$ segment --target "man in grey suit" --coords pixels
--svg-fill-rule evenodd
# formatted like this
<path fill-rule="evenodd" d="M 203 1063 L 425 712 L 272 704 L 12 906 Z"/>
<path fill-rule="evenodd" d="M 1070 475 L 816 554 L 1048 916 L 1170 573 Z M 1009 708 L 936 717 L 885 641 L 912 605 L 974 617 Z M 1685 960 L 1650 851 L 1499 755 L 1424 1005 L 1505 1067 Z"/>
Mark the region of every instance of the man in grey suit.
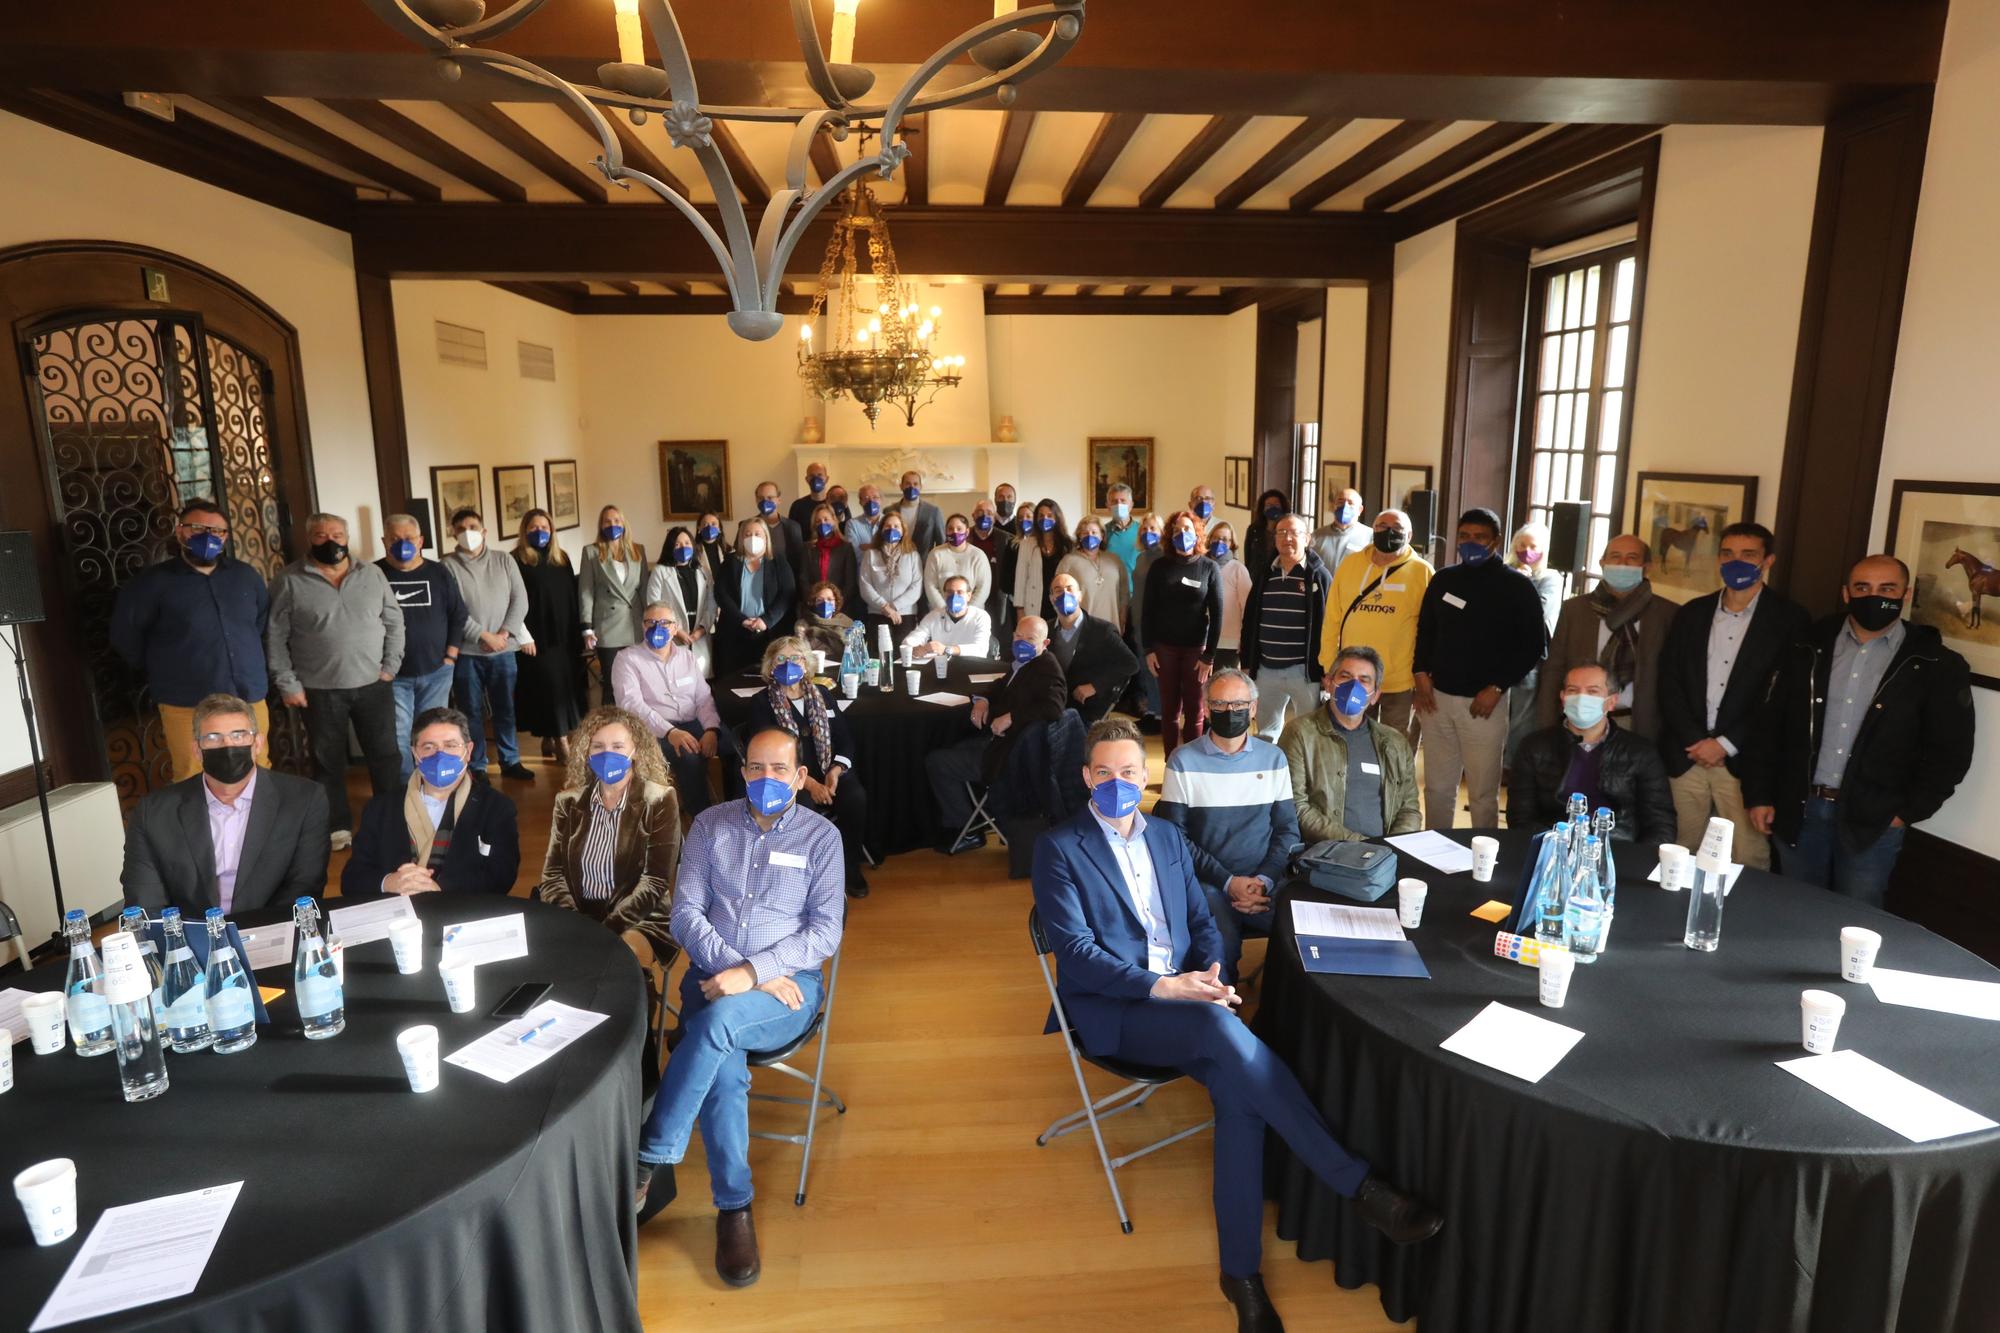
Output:
<path fill-rule="evenodd" d="M 218 694 L 205 697 L 193 709 L 193 729 L 202 762 L 202 773 L 147 795 L 136 805 L 128 822 L 121 882 L 126 902 L 155 915 L 168 905 L 197 920 L 211 906 L 233 913 L 287 903 L 301 895 L 319 896 L 326 886 L 329 851 L 327 802 L 318 783 L 256 765 L 266 743 L 250 705 L 235 696 Z"/>
<path fill-rule="evenodd" d="M 902 473 L 900 480 L 901 509 L 909 535 L 915 544 L 920 557 L 926 557 L 932 548 L 943 543 L 945 535 L 940 511 L 935 504 L 922 499 L 922 473 L 913 470 Z"/>

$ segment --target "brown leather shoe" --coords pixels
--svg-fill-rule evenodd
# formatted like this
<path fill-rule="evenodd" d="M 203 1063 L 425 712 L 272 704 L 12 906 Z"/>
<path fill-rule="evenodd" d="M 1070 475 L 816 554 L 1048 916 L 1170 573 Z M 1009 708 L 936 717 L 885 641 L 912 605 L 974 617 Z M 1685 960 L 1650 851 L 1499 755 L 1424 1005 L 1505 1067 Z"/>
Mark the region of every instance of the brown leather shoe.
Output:
<path fill-rule="evenodd" d="M 733 1287 L 745 1287 L 756 1282 L 761 1272 L 761 1264 L 750 1206 L 718 1212 L 716 1226 L 716 1266 L 718 1274 L 725 1283 Z"/>

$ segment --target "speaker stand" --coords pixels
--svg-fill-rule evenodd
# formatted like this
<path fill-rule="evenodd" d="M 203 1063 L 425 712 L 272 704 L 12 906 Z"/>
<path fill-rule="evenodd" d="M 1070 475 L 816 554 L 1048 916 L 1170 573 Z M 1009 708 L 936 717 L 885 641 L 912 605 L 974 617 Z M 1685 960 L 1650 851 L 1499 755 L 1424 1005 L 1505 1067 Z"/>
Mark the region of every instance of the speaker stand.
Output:
<path fill-rule="evenodd" d="M 39 811 L 45 837 L 46 850 L 56 908 L 57 926 L 51 937 L 51 944 L 60 944 L 64 939 L 63 923 L 66 915 L 66 906 L 61 884 L 57 853 L 48 801 L 48 789 L 39 742 L 35 710 L 29 684 L 21 626 L 12 626 L 13 634 L 9 643 L 16 669 L 22 710 L 27 729 Z"/>

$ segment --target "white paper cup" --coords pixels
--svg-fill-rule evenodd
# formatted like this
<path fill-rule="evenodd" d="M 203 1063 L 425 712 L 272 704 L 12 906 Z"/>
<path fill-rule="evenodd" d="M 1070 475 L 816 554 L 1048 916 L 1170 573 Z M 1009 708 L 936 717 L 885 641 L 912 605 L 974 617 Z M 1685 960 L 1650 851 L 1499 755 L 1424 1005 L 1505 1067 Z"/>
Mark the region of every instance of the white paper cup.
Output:
<path fill-rule="evenodd" d="M 59 1054 L 66 1046 L 65 1012 L 64 997 L 57 993 L 40 993 L 22 1001 L 21 1008 L 28 1027 L 33 1050 L 37 1055 Z"/>
<path fill-rule="evenodd" d="M 812 651 L 815 663 L 815 674 L 824 675 L 828 669 L 828 656 L 824 650 L 814 649 Z"/>
<path fill-rule="evenodd" d="M 397 1046 L 412 1093 L 424 1093 L 434 1090 L 439 1085 L 440 1065 L 439 1057 L 440 1043 L 437 1027 L 426 1024 L 404 1029 L 397 1037 Z"/>
<path fill-rule="evenodd" d="M 26 1215 L 37 1246 L 50 1246 L 67 1239 L 76 1232 L 76 1167 L 70 1158 L 49 1159 L 26 1169 L 14 1177 L 14 1191 Z"/>
<path fill-rule="evenodd" d="M 1846 1006 L 1843 998 L 1830 992 L 1816 989 L 1806 989 L 1801 995 L 1804 1050 L 1814 1054 L 1827 1054 L 1834 1050 L 1839 1026 Z"/>
<path fill-rule="evenodd" d="M 940 644 L 933 658 L 933 667 L 936 678 L 941 681 L 947 679 L 950 665 L 950 656 Z"/>
<path fill-rule="evenodd" d="M 1500 844 L 1496 838 L 1481 835 L 1471 838 L 1471 848 L 1473 855 L 1473 877 L 1478 882 L 1490 882 L 1495 871 Z"/>
<path fill-rule="evenodd" d="M 1687 889 L 1691 877 L 1691 854 L 1688 848 L 1675 844 L 1662 844 L 1659 849 L 1660 883 L 1662 889 L 1677 892 Z"/>
<path fill-rule="evenodd" d="M 1568 949 L 1544 944 L 1538 952 L 1539 999 L 1544 1007 L 1563 1008 L 1575 967 L 1575 957 Z"/>
<path fill-rule="evenodd" d="M 1412 929 L 1420 926 L 1428 889 L 1427 885 L 1422 879 L 1404 878 L 1397 881 L 1398 907 L 1402 927 Z"/>
<path fill-rule="evenodd" d="M 443 982 L 449 1006 L 453 1013 L 471 1013 L 475 1003 L 475 964 L 467 962 L 440 966 L 439 973 Z"/>
<path fill-rule="evenodd" d="M 857 697 L 861 679 L 860 673 L 852 672 L 843 672 L 840 678 L 840 687 L 843 697 L 851 700 Z"/>
<path fill-rule="evenodd" d="M 1865 983 L 1869 981 L 1883 939 L 1878 932 L 1861 927 L 1845 927 L 1840 932 L 1841 974 L 1848 982 Z"/>
<path fill-rule="evenodd" d="M 907 693 L 913 697 L 918 696 L 921 692 L 923 672 L 913 669 L 905 672 L 905 680 Z"/>
<path fill-rule="evenodd" d="M 905 669 L 911 665 L 913 648 L 910 642 L 906 641 L 897 648 L 898 660 Z"/>
<path fill-rule="evenodd" d="M 880 660 L 871 658 L 867 665 L 865 676 L 866 684 L 872 688 L 878 686 L 880 682 L 883 665 Z"/>
<path fill-rule="evenodd" d="M 421 922 L 413 918 L 398 920 L 390 925 L 388 934 L 399 973 L 406 975 L 415 974 L 423 969 L 423 927 Z"/>
<path fill-rule="evenodd" d="M 10 1029 L 0 1026 L 0 1094 L 9 1091 L 13 1085 L 13 1035 Z"/>

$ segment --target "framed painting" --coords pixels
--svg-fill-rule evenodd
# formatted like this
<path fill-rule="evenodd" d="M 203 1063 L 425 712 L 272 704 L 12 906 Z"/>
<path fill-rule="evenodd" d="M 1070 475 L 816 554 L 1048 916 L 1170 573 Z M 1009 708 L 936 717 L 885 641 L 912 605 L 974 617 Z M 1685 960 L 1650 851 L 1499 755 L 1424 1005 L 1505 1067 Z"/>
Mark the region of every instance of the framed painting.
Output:
<path fill-rule="evenodd" d="M 430 467 L 433 511 L 433 547 L 442 553 L 450 547 L 451 517 L 457 511 L 469 508 L 483 513 L 484 507 L 481 498 L 481 469 L 479 465 L 447 465 Z"/>
<path fill-rule="evenodd" d="M 1132 489 L 1134 514 L 1147 513 L 1153 506 L 1152 487 L 1155 440 L 1151 437 L 1089 437 L 1087 466 L 1091 490 L 1092 511 L 1102 514 L 1110 513 L 1109 488 L 1122 483 Z"/>
<path fill-rule="evenodd" d="M 559 531 L 580 527 L 580 506 L 577 462 L 570 460 L 546 460 L 544 467 L 547 504 L 554 526 Z"/>
<path fill-rule="evenodd" d="M 497 539 L 510 542 L 518 535 L 522 520 L 530 510 L 536 507 L 536 469 L 531 465 L 494 466 L 495 511 L 488 519 L 489 534 Z"/>
<path fill-rule="evenodd" d="M 1409 493 L 1414 490 L 1432 490 L 1433 469 L 1431 465 L 1390 464 L 1386 471 L 1385 497 L 1384 508 L 1407 510 Z"/>
<path fill-rule="evenodd" d="M 668 520 L 694 520 L 706 511 L 728 513 L 728 442 L 724 440 L 658 441 L 663 515 Z"/>
<path fill-rule="evenodd" d="M 1224 465 L 1223 503 L 1227 506 L 1247 510 L 1251 499 L 1249 492 L 1251 463 L 1251 458 L 1247 456 L 1226 456 L 1223 461 Z"/>
<path fill-rule="evenodd" d="M 1655 593 L 1680 604 L 1720 588 L 1717 553 L 1721 531 L 1731 523 L 1754 520 L 1758 480 L 1755 476 L 1641 472 L 1636 477 L 1637 496 L 1632 530 L 1650 545 L 1653 553 L 1652 584 Z"/>
<path fill-rule="evenodd" d="M 1321 512 L 1316 521 L 1321 524 L 1331 523 L 1341 490 L 1356 488 L 1357 466 L 1353 461 L 1322 461 L 1320 469 L 1319 504 Z"/>
<path fill-rule="evenodd" d="M 1967 658 L 1976 684 L 2000 691 L 2000 484 L 1899 479 L 1893 483 L 1888 532 L 1888 550 L 1910 567 L 1914 591 L 1907 614 L 1911 620 L 1937 628 L 1948 647 Z M 1996 616 L 1991 622 L 1985 619 L 1988 609 Z"/>

